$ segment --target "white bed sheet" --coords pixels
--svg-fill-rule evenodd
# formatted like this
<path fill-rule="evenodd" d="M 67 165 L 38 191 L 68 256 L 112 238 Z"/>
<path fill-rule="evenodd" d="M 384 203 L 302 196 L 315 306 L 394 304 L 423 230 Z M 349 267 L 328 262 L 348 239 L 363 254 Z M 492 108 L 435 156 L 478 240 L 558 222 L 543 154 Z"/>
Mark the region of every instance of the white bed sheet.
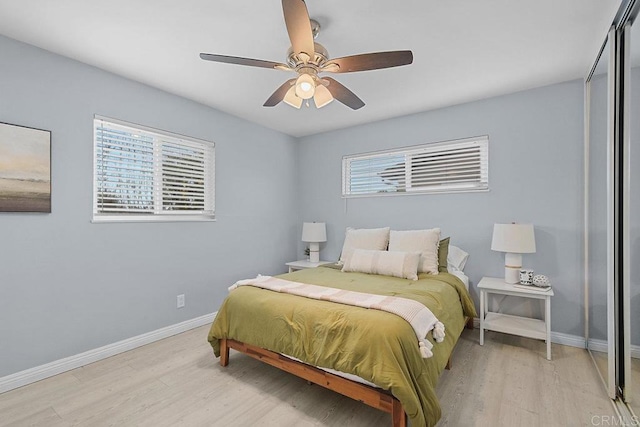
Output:
<path fill-rule="evenodd" d="M 463 282 L 468 292 L 469 288 L 469 278 L 462 271 L 454 269 L 448 269 L 449 273 L 456 276 L 457 277 Z"/>
<path fill-rule="evenodd" d="M 356 375 L 342 372 L 328 368 L 316 367 L 316 368 L 324 371 L 344 378 L 352 381 L 357 382 L 376 388 L 381 388 L 374 384 Z M 305 363 L 295 357 L 284 354 L 282 355 L 290 359 L 298 362 Z"/>

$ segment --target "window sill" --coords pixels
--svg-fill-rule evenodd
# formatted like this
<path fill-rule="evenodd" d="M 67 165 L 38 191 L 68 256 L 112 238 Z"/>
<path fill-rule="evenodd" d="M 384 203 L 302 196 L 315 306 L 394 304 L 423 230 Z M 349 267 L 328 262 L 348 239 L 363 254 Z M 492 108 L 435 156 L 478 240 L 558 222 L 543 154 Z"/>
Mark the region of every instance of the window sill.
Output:
<path fill-rule="evenodd" d="M 476 188 L 454 189 L 450 189 L 423 191 L 388 192 L 375 193 L 357 194 L 347 194 L 349 195 L 342 194 L 341 198 L 344 199 L 360 198 L 371 197 L 376 197 L 381 196 L 385 197 L 390 196 L 401 196 L 422 195 L 445 194 L 465 193 L 484 192 L 488 192 L 491 190 L 488 188 Z"/>
<path fill-rule="evenodd" d="M 137 223 L 146 222 L 150 223 L 167 222 L 215 222 L 217 218 L 207 216 L 195 215 L 157 216 L 108 216 L 95 216 L 91 219 L 91 223 Z"/>

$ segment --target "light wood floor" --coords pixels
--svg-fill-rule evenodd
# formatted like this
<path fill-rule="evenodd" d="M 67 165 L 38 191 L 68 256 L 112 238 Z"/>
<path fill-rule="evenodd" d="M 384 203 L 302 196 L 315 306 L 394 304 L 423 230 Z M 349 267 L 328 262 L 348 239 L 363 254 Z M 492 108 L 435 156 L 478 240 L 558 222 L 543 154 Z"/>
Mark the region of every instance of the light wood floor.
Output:
<path fill-rule="evenodd" d="M 640 359 L 632 358 L 631 361 L 631 384 L 627 385 L 627 391 L 628 395 L 626 400 L 630 409 L 632 410 L 634 415 L 640 416 Z M 607 353 L 593 351 L 594 360 L 603 378 L 607 378 L 608 363 Z"/>
<path fill-rule="evenodd" d="M 208 327 L 202 327 L 0 395 L 0 426 L 226 426 L 390 426 L 390 416 L 315 385 L 309 385 L 302 380 L 233 351 L 228 368 L 220 368 L 206 340 Z M 563 426 L 592 425 L 592 416 L 615 415 L 587 352 L 581 349 L 552 345 L 553 361 L 546 361 L 544 342 L 487 332 L 484 347 L 480 347 L 478 329 L 464 331 L 455 351 L 452 370 L 443 372 L 437 391 L 444 412 L 438 426 Z"/>
<path fill-rule="evenodd" d="M 640 359 L 631 358 L 631 363 L 631 390 L 629 402 L 629 405 L 633 411 L 636 416 L 640 416 Z"/>

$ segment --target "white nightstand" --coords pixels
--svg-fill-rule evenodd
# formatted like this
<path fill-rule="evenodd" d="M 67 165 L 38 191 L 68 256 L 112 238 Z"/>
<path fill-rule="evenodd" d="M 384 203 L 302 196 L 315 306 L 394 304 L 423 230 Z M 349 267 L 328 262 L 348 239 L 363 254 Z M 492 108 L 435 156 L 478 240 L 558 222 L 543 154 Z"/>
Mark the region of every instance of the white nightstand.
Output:
<path fill-rule="evenodd" d="M 326 264 L 331 264 L 331 261 L 327 261 L 311 262 L 307 260 L 300 260 L 286 263 L 289 268 L 289 273 L 298 270 L 313 268 Z"/>
<path fill-rule="evenodd" d="M 550 319 L 550 306 L 551 298 L 554 294 L 553 289 L 544 292 L 520 288 L 507 283 L 500 278 L 483 277 L 477 286 L 480 291 L 480 345 L 484 344 L 484 330 L 490 330 L 532 338 L 545 340 L 547 345 L 547 359 L 551 360 Z M 545 306 L 545 318 L 542 320 L 493 312 L 488 312 L 488 294 L 505 295 L 544 300 Z"/>

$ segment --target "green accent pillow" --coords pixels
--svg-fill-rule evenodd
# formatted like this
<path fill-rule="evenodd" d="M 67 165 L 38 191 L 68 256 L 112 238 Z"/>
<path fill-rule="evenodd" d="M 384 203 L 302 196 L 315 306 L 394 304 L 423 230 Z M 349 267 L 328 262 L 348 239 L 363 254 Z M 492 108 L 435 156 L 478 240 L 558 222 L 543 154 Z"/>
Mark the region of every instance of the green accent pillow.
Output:
<path fill-rule="evenodd" d="M 438 272 L 448 272 L 447 266 L 447 260 L 449 247 L 450 237 L 440 240 L 438 250 Z"/>

